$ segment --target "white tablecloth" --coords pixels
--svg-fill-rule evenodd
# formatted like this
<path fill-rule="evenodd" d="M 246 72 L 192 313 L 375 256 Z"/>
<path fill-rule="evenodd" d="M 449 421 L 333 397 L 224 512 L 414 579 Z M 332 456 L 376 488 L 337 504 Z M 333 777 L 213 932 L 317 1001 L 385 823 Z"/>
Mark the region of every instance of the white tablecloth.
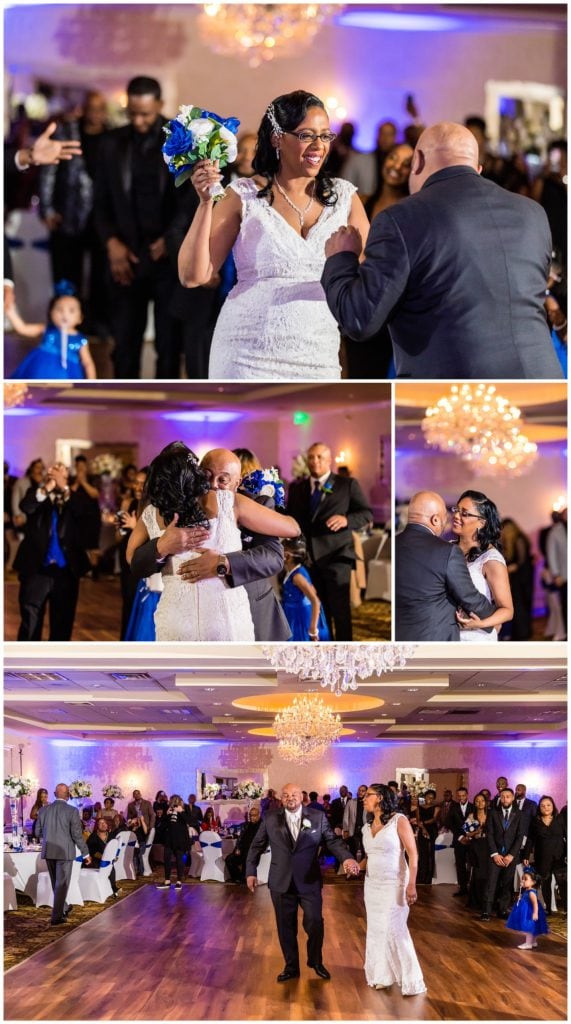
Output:
<path fill-rule="evenodd" d="M 453 835 L 451 831 L 445 830 L 438 834 L 436 839 L 435 860 L 435 875 L 433 879 L 433 884 L 457 884 L 457 878 L 455 864 L 454 852 L 452 847 Z"/>
<path fill-rule="evenodd" d="M 47 871 L 47 864 L 41 857 L 39 851 L 31 851 L 29 850 L 24 852 L 4 851 L 4 872 L 8 874 L 12 877 L 16 890 L 26 893 L 28 884 L 31 878 L 40 872 Z"/>

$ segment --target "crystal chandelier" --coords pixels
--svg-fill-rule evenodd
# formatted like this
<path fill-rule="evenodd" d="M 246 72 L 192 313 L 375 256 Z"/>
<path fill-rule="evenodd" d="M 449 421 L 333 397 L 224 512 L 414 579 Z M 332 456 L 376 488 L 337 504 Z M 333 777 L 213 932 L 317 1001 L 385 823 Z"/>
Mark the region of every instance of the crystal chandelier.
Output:
<path fill-rule="evenodd" d="M 319 4 L 225 4 L 206 4 L 198 18 L 199 29 L 202 39 L 214 52 L 223 56 L 245 56 L 250 67 L 254 68 L 281 56 L 299 55 L 300 51 L 308 47 L 324 23 L 332 14 L 334 6 Z"/>
<path fill-rule="evenodd" d="M 28 396 L 29 389 L 26 383 L 13 382 L 4 383 L 4 407 L 7 409 L 22 406 Z"/>
<path fill-rule="evenodd" d="M 342 729 L 340 716 L 332 713 L 326 706 L 321 698 L 303 695 L 295 698 L 292 704 L 276 715 L 274 722 L 274 730 L 278 740 L 278 748 L 280 755 L 289 760 L 295 761 L 300 764 L 319 758 L 330 744 L 338 740 Z"/>
<path fill-rule="evenodd" d="M 476 475 L 520 475 L 528 471 L 537 457 L 537 445 L 522 433 L 521 411 L 507 399 L 497 394 L 495 386 L 483 384 L 473 385 L 452 385 L 450 395 L 445 395 L 433 406 L 427 408 L 422 424 L 422 430 L 428 444 L 445 452 L 456 454 L 464 461 L 470 463 Z"/>
<path fill-rule="evenodd" d="M 329 687 L 334 694 L 338 696 L 349 690 L 356 690 L 358 686 L 357 677 L 364 679 L 376 674 L 381 675 L 396 668 L 403 668 L 414 649 L 414 645 L 402 644 L 345 644 L 341 643 L 321 644 L 298 644 L 288 643 L 281 645 L 263 646 L 263 652 L 273 666 L 286 672 L 307 679 L 318 680 L 323 688 Z"/>

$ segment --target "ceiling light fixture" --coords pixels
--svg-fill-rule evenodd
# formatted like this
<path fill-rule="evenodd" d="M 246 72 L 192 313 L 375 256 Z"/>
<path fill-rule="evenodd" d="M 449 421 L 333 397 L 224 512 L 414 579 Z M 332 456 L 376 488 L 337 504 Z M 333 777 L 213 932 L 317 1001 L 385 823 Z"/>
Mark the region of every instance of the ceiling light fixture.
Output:
<path fill-rule="evenodd" d="M 320 698 L 309 698 L 305 696 L 295 698 L 292 705 L 277 714 L 274 721 L 274 729 L 279 741 L 278 748 L 281 756 L 298 764 L 302 764 L 321 757 L 330 744 L 338 740 L 342 730 L 340 716 L 332 713 Z"/>
<path fill-rule="evenodd" d="M 349 690 L 355 691 L 358 687 L 357 678 L 364 679 L 405 667 L 407 658 L 413 653 L 415 646 L 408 644 L 345 644 L 341 643 L 323 644 L 290 644 L 264 645 L 262 650 L 273 666 L 301 678 L 319 681 L 323 688 L 329 688 L 337 697 Z"/>

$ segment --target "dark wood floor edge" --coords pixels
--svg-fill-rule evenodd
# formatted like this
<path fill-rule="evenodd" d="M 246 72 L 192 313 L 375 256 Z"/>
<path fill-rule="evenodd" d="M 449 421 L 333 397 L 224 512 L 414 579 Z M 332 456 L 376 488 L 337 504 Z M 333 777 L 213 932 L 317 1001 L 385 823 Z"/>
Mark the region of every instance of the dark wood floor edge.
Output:
<path fill-rule="evenodd" d="M 74 927 L 73 932 L 69 932 L 61 935 L 52 942 L 31 954 L 27 957 L 11 967 L 5 969 L 2 974 L 2 977 L 28 963 L 31 959 L 44 953 L 53 946 L 57 945 L 58 942 L 62 941 L 75 932 L 89 925 L 102 915 L 98 914 L 88 920 L 81 923 Z M 106 909 L 109 911 L 122 904 L 127 900 L 145 891 L 146 885 L 126 894 L 119 902 L 115 902 Z M 4 1023 L 10 1019 L 3 1017 Z M 121 1024 L 121 1022 L 117 1021 L 113 1024 Z M 229 1024 L 229 1022 L 224 1023 Z"/>

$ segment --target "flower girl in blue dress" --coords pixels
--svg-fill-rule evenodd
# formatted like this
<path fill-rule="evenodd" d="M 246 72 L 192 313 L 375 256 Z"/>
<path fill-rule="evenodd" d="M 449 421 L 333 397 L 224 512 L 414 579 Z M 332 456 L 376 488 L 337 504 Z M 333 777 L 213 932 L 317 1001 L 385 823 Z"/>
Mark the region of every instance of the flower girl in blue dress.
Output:
<path fill-rule="evenodd" d="M 292 632 L 291 641 L 330 641 L 330 634 L 322 606 L 310 576 L 304 565 L 307 555 L 306 543 L 303 537 L 292 540 L 284 540 L 284 547 L 286 575 L 283 581 L 282 606 Z"/>
<path fill-rule="evenodd" d="M 517 948 L 522 949 L 531 949 L 537 947 L 537 935 L 547 934 L 549 930 L 544 909 L 538 898 L 537 891 L 541 884 L 541 877 L 535 873 L 534 868 L 525 868 L 523 872 L 519 898 L 512 910 L 506 923 L 506 928 L 525 933 L 525 941 Z"/>
<path fill-rule="evenodd" d="M 22 319 L 13 304 L 5 310 L 6 317 L 16 332 L 24 338 L 42 338 L 40 345 L 28 354 L 12 374 L 10 378 L 23 380 L 96 379 L 96 371 L 87 340 L 84 336 L 76 332 L 83 319 L 81 304 L 70 282 L 62 281 L 55 286 L 55 293 L 48 307 L 48 324 L 29 324 Z"/>

